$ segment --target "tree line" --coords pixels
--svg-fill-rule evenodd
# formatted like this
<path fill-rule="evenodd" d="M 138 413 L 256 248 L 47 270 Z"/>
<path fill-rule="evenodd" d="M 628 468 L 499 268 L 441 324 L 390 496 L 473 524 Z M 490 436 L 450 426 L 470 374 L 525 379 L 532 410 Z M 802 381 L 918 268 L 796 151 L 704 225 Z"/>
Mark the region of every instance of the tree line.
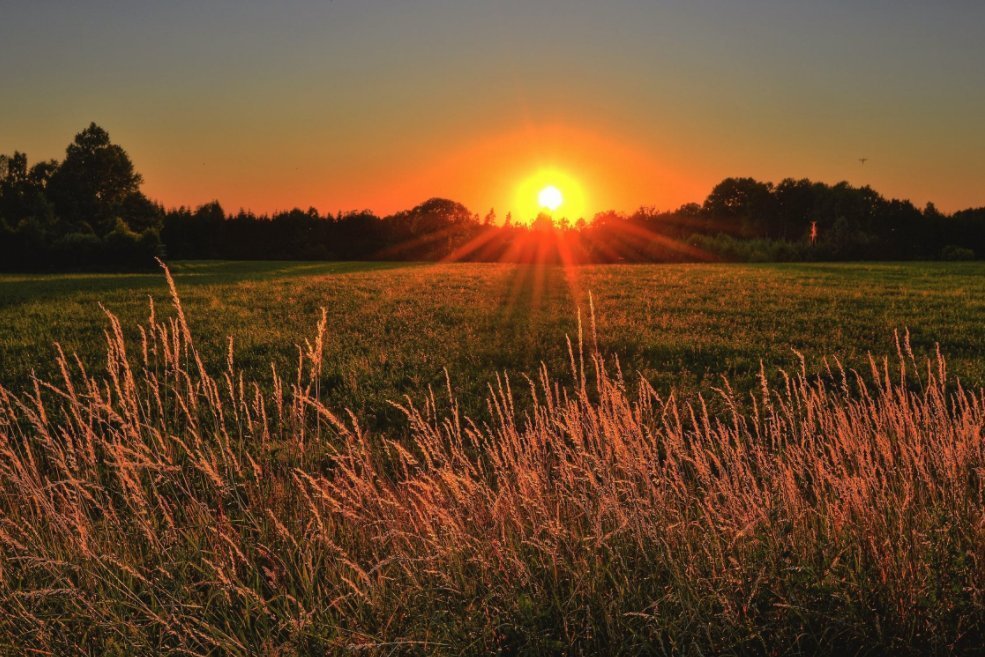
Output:
<path fill-rule="evenodd" d="M 365 210 L 324 216 L 313 208 L 260 216 L 244 210 L 230 215 L 216 201 L 194 208 L 165 209 L 140 192 L 141 178 L 123 147 L 112 143 L 107 132 L 93 123 L 74 138 L 61 162 L 53 160 L 29 164 L 26 154 L 0 155 L 0 270 L 133 269 L 152 265 L 154 257 L 181 259 L 436 260 L 595 263 L 625 262 L 967 259 L 985 256 L 985 207 L 944 214 L 930 204 L 921 209 L 906 200 L 886 199 L 871 188 L 791 179 L 775 184 L 747 178 L 729 178 L 716 185 L 703 203 L 691 203 L 669 212 L 644 207 L 632 213 L 605 212 L 572 221 L 541 215 L 530 224 L 498 218 L 492 209 L 482 217 L 455 201 L 436 198 L 384 218 Z"/>

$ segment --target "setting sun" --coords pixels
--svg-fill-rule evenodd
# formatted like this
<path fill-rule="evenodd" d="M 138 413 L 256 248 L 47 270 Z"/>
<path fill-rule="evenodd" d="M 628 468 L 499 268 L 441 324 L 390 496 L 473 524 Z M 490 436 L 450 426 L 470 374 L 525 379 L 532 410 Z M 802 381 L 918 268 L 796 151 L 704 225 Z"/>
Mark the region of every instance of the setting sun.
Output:
<path fill-rule="evenodd" d="M 562 192 L 555 186 L 549 185 L 541 190 L 538 195 L 538 201 L 541 207 L 554 212 L 562 205 L 564 200 Z"/>
<path fill-rule="evenodd" d="M 559 218 L 567 218 L 572 221 L 589 215 L 588 201 L 582 184 L 566 171 L 554 167 L 540 169 L 522 181 L 515 189 L 513 208 L 516 215 L 515 220 L 526 223 L 533 221 L 539 214 L 547 212 Z"/>

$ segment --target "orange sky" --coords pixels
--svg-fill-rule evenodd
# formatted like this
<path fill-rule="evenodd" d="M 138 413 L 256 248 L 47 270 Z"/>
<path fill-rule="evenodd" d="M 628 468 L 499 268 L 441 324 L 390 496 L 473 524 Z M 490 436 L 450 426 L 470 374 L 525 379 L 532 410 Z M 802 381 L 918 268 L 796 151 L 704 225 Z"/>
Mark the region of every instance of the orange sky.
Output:
<path fill-rule="evenodd" d="M 557 171 L 570 204 L 558 212 L 573 217 L 610 209 L 629 212 L 644 204 L 666 210 L 703 198 L 723 177 L 743 175 L 776 182 L 786 177 L 869 185 L 887 196 L 935 203 L 945 211 L 984 205 L 985 50 L 978 27 L 985 22 L 985 4 L 960 0 L 921 3 L 778 0 L 643 3 L 632 0 L 505 0 L 495 3 L 363 0 L 307 1 L 125 4 L 94 0 L 84 4 L 8 3 L 0 27 L 0 85 L 6 92 L 0 112 L 0 152 L 23 150 L 34 160 L 61 156 L 73 135 L 94 120 L 131 154 L 150 196 L 169 206 L 195 206 L 217 198 L 229 211 L 245 208 L 259 212 L 313 206 L 325 213 L 366 209 L 385 215 L 438 195 L 463 202 L 477 213 L 532 213 L 533 193 L 526 191 L 548 171 Z"/>

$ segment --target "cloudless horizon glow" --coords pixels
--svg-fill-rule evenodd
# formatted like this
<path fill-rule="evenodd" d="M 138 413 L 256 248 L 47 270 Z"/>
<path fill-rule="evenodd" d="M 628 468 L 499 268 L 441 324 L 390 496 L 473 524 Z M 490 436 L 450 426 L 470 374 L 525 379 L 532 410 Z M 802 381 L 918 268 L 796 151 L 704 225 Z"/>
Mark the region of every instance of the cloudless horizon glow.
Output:
<path fill-rule="evenodd" d="M 145 180 L 144 193 L 170 207 L 219 200 L 226 209 L 265 212 L 311 205 L 326 213 L 366 209 L 385 215 L 438 195 L 460 201 L 476 212 L 529 218 L 539 211 L 538 191 L 552 184 L 564 195 L 558 213 L 573 219 L 609 209 L 631 211 L 642 205 L 666 209 L 702 199 L 723 177 L 743 175 L 776 182 L 787 177 L 870 186 L 883 194 L 951 211 L 985 205 L 982 155 L 985 151 L 985 43 L 980 36 L 985 4 L 968 0 L 832 2 L 782 1 L 525 0 L 422 0 L 412 3 L 366 0 L 264 2 L 162 3 L 97 0 L 85 3 L 6 2 L 0 10 L 0 80 L 6 100 L 0 111 L 0 152 L 25 151 L 32 161 L 61 157 L 74 135 L 94 120 L 127 150 Z"/>

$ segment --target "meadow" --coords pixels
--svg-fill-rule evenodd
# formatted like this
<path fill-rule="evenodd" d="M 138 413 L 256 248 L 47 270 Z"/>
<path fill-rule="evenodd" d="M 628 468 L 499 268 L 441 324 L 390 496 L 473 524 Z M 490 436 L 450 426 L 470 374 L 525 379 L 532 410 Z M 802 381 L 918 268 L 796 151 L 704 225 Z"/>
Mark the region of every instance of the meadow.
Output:
<path fill-rule="evenodd" d="M 175 263 L 174 275 L 5 276 L 0 279 L 0 647 L 3 653 L 311 655 L 330 654 L 977 654 L 985 628 L 985 402 L 984 371 L 985 267 L 976 263 L 951 264 L 607 266 L 569 270 L 490 265 Z"/>
<path fill-rule="evenodd" d="M 172 266 L 196 343 L 207 364 L 224 367 L 230 336 L 234 342 L 237 366 L 268 385 L 271 362 L 283 372 L 295 369 L 299 345 L 311 332 L 325 309 L 328 328 L 321 393 L 330 407 L 351 409 L 376 428 L 400 423 L 400 415 L 387 402 L 445 385 L 446 368 L 464 406 L 472 414 L 483 412 L 488 384 L 500 373 L 535 374 L 542 362 L 563 379 L 567 370 L 566 337 L 575 335 L 579 310 L 587 317 L 590 292 L 596 309 L 600 352 L 619 357 L 627 374 L 640 374 L 659 389 L 696 391 L 719 385 L 724 375 L 738 388 L 750 389 L 763 363 L 769 371 L 797 366 L 799 350 L 815 371 L 824 356 L 836 355 L 857 365 L 869 354 L 896 353 L 894 332 L 909 330 L 915 350 L 930 355 L 938 343 L 956 375 L 974 386 L 985 382 L 985 265 L 974 263 L 691 265 L 615 265 L 580 267 L 568 273 L 563 269 L 491 264 L 410 265 L 403 263 L 184 262 Z M 142 274 L 0 275 L 0 384 L 13 388 L 28 386 L 32 371 L 47 379 L 56 374 L 54 342 L 93 369 L 104 364 L 105 309 L 119 316 L 128 339 L 137 339 L 136 325 L 147 318 L 149 298 L 163 315 L 169 312 L 167 288 L 160 272 Z"/>

